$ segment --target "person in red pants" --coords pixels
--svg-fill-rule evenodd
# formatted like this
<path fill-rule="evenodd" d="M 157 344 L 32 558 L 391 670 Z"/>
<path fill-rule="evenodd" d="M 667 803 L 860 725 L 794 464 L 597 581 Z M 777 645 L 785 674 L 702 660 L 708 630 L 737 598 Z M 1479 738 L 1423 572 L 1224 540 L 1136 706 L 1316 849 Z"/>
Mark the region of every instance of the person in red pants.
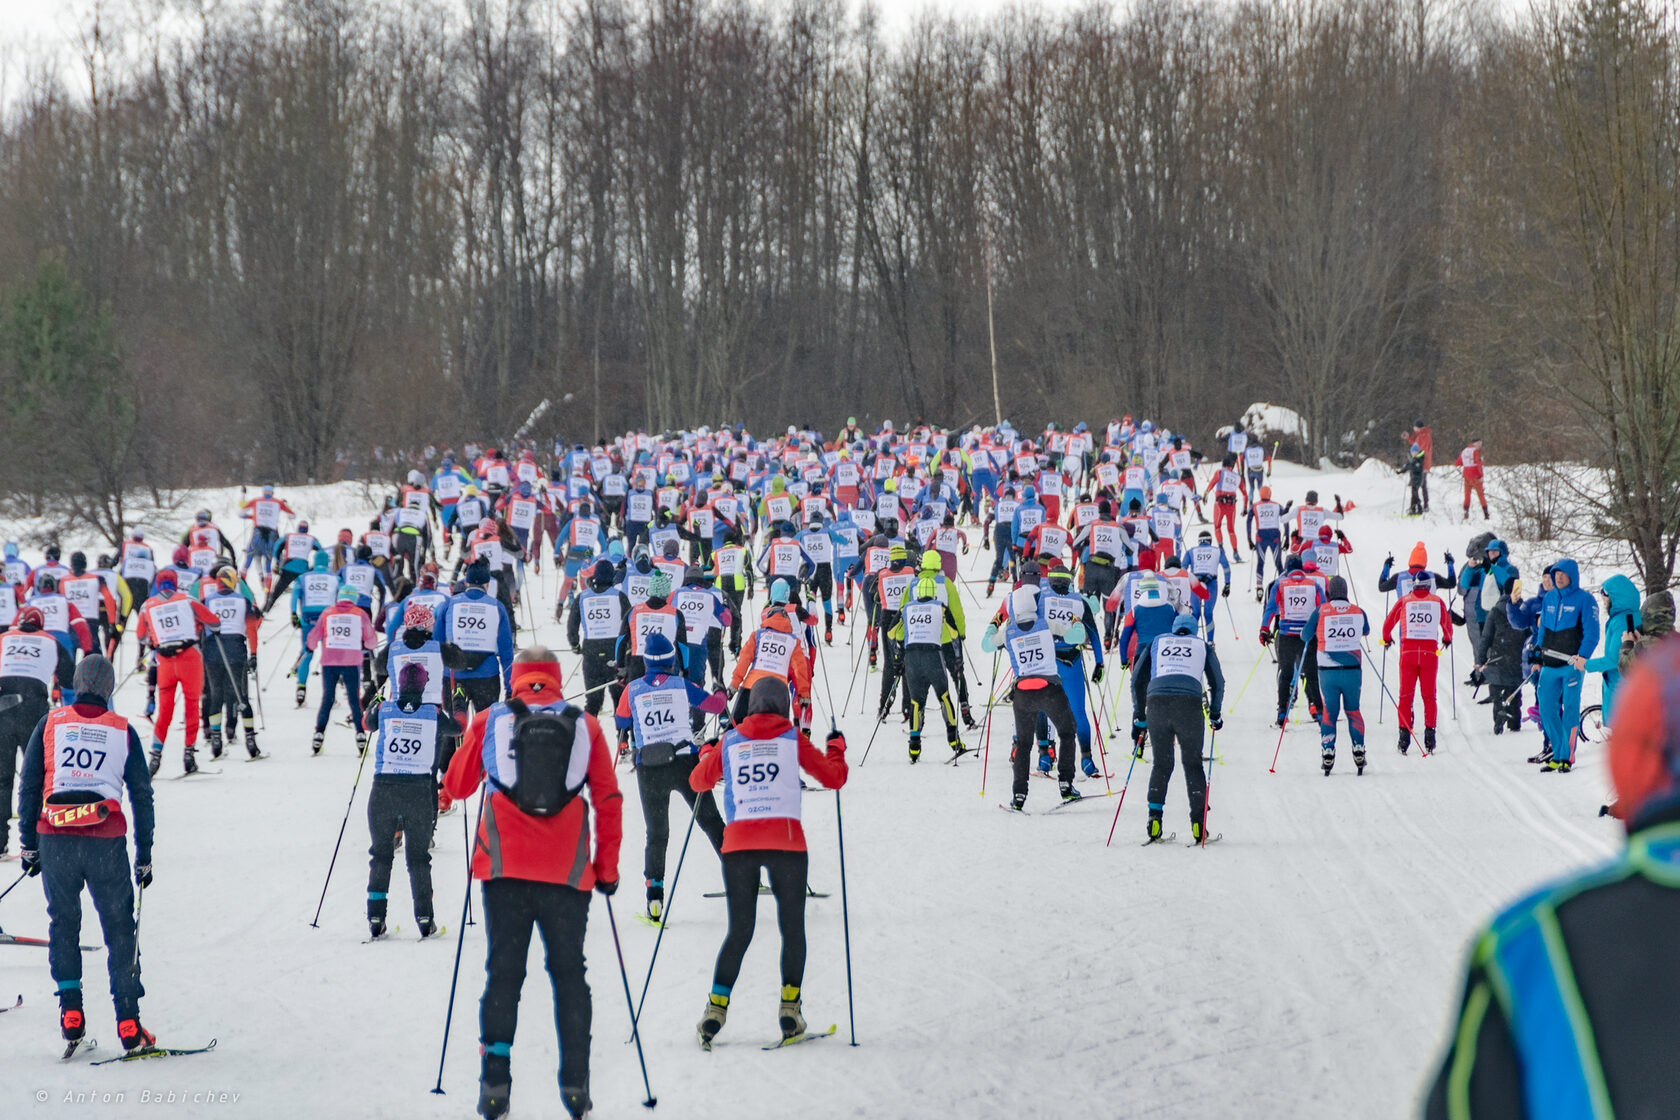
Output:
<path fill-rule="evenodd" d="M 1479 501 L 1485 520 L 1489 519 L 1490 515 L 1484 491 L 1484 468 L 1482 456 L 1482 440 L 1476 437 L 1460 453 L 1459 464 L 1463 477 L 1463 502 L 1464 520 L 1469 521 L 1472 495 Z"/>
<path fill-rule="evenodd" d="M 163 748 L 173 713 L 176 686 L 181 690 L 184 737 L 183 767 L 188 774 L 198 770 L 194 754 L 199 725 L 199 712 L 203 681 L 203 659 L 198 647 L 202 634 L 219 630 L 220 618 L 201 602 L 178 589 L 174 569 L 162 569 L 157 572 L 153 595 L 141 606 L 137 637 L 143 649 L 148 646 L 156 652 L 158 697 L 152 744 L 148 760 L 150 773 L 155 776 L 161 765 Z"/>
<path fill-rule="evenodd" d="M 1401 628 L 1400 687 L 1398 706 L 1399 733 L 1398 750 L 1405 755 L 1412 739 L 1414 691 L 1422 691 L 1425 726 L 1422 748 L 1425 754 L 1433 753 L 1436 747 L 1435 728 L 1437 713 L 1436 681 L 1439 651 L 1452 641 L 1452 624 L 1444 602 L 1435 594 L 1430 581 L 1415 581 L 1411 592 L 1398 598 L 1385 620 L 1382 636 L 1384 647 L 1391 646 L 1396 625 Z"/>

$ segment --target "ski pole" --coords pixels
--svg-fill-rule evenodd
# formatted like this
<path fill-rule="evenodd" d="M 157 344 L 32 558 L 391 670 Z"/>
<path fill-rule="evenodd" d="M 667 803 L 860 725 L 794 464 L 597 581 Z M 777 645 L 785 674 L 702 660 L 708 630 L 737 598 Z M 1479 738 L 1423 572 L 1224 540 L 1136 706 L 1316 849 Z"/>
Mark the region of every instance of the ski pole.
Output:
<path fill-rule="evenodd" d="M 632 1017 L 634 1023 L 639 1021 L 651 980 L 652 974 L 668 920 L 670 906 L 674 898 L 686 854 L 694 827 L 702 795 L 695 795 L 690 819 L 674 874 L 660 915 L 658 932 L 646 975 L 642 992 L 636 1003 Z"/>
<path fill-rule="evenodd" d="M 436 1083 L 431 1092 L 440 1095 L 445 1094 L 441 1083 L 453 1013 L 463 949 L 465 928 L 469 911 L 471 892 L 471 869 L 473 853 L 469 847 L 467 862 L 468 874 L 463 903 L 463 918 L 458 930 L 458 937 L 446 1014 L 446 1019 Z M 480 797 L 478 815 L 481 821 L 484 805 L 484 796 Z"/>
<path fill-rule="evenodd" d="M 1305 659 L 1306 653 L 1304 647 L 1297 655 L 1289 695 L 1291 699 L 1290 707 L 1286 709 L 1279 730 L 1278 744 L 1274 754 L 1274 760 L 1269 772 L 1275 774 L 1276 762 L 1280 754 L 1282 740 L 1288 725 L 1290 711 L 1293 707 L 1293 699 Z"/>
<path fill-rule="evenodd" d="M 1124 800 L 1131 776 L 1140 752 L 1138 745 L 1134 743 L 1133 749 L 1129 752 L 1131 756 L 1131 761 L 1128 768 L 1128 773 L 1122 788 L 1109 834 L 1104 847 L 1110 846 Z"/>
<path fill-rule="evenodd" d="M 140 957 L 140 948 L 139 935 L 145 888 L 136 882 L 136 894 L 134 919 L 135 927 L 134 933 L 135 943 L 134 954 L 132 963 L 134 968 L 138 969 Z"/>
<path fill-rule="evenodd" d="M 897 692 L 902 673 L 893 679 L 881 709 L 885 712 L 889 712 Z M 874 740 L 884 722 L 884 719 L 878 720 L 867 744 L 864 754 L 858 764 L 860 768 L 866 762 Z"/>
<path fill-rule="evenodd" d="M 1205 848 L 1208 837 L 1207 819 L 1211 809 L 1211 780 L 1212 774 L 1211 761 L 1215 754 L 1215 747 L 1217 736 L 1217 731 L 1211 731 L 1209 739 L 1209 763 L 1206 768 L 1206 773 L 1204 785 L 1204 803 L 1202 807 L 1201 822 L 1201 837 L 1200 846 Z"/>
<path fill-rule="evenodd" d="M 1385 695 L 1392 696 L 1386 686 L 1386 664 L 1388 657 L 1388 644 L 1384 642 L 1379 681 Z M 1383 721 L 1384 708 L 1379 706 L 1379 726 Z M 1395 704 L 1398 714 L 1398 704 L 1396 700 Z M 1366 652 L 1369 659 L 1368 646 Z"/>
<path fill-rule="evenodd" d="M 1223 597 L 1231 625 L 1233 641 L 1240 641 L 1240 637 L 1237 632 L 1237 625 L 1234 616 L 1234 612 L 1231 607 L 1228 594 Z"/>
<path fill-rule="evenodd" d="M 649 1081 L 633 1003 L 632 1004 L 628 978 L 610 895 L 603 895 L 605 901 L 616 952 L 620 966 L 621 978 L 627 1002 L 627 1010 L 632 1014 L 632 1038 L 635 1043 L 647 1098 L 642 1102 L 644 1107 L 651 1109 L 656 1107 L 657 1099 L 652 1093 Z"/>
<path fill-rule="evenodd" d="M 842 901 L 844 943 L 847 975 L 848 1014 L 851 1037 L 850 1045 L 856 1048 L 855 1014 L 849 932 L 849 910 L 844 850 L 843 824 L 840 791 L 836 788 L 836 817 Z"/>
<path fill-rule="evenodd" d="M 354 782 L 345 813 L 334 849 L 315 916 L 311 923 L 311 928 L 318 928 L 318 921 L 333 870 L 336 864 L 336 857 L 339 851 L 357 790 L 359 786 L 359 781 L 367 756 L 367 750 L 365 747 L 360 756 Z M 355 703 L 354 697 L 349 702 Z"/>
<path fill-rule="evenodd" d="M 1093 737 L 1096 741 L 1103 770 L 1106 791 L 1106 795 L 1113 795 L 1111 783 L 1109 778 L 1104 741 L 1106 737 L 1101 731 L 1102 723 L 1095 705 L 1088 690 L 1085 695 L 1090 718 L 1094 721 L 1092 725 Z"/>
<path fill-rule="evenodd" d="M 996 704 L 997 669 L 1000 650 L 994 650 L 994 658 L 992 671 L 991 694 L 987 706 L 985 729 L 983 735 L 983 751 L 982 778 L 980 796 L 985 797 L 985 787 L 989 762 L 989 743 L 993 714 Z"/>
<path fill-rule="evenodd" d="M 21 871 L 17 879 L 3 892 L 0 892 L 0 902 L 15 889 L 28 875 L 28 871 Z"/>
<path fill-rule="evenodd" d="M 1262 660 L 1258 655 L 1249 675 L 1245 680 L 1243 687 L 1239 689 L 1230 707 L 1232 711 L 1237 707 L 1249 684 L 1253 679 Z"/>

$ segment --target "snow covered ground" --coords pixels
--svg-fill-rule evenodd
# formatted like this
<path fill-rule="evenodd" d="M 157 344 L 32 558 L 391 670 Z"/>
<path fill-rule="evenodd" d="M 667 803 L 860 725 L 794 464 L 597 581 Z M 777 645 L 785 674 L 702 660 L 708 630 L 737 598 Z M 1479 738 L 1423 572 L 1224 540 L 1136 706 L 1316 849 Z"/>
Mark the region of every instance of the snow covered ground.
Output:
<path fill-rule="evenodd" d="M 942 767 L 936 729 L 924 763 L 908 765 L 902 725 L 874 723 L 880 676 L 860 673 L 848 710 L 838 715 L 855 769 L 843 795 L 858 1045 L 849 1048 L 834 796 L 810 794 L 805 808 L 815 887 L 834 896 L 810 903 L 805 1008 L 814 1028 L 839 1023 L 839 1036 L 779 1054 L 758 1049 L 776 1037 L 776 929 L 768 901 L 717 1051 L 702 1054 L 692 1039 L 725 923 L 716 858 L 698 836 L 678 884 L 641 1028 L 660 1117 L 1395 1117 L 1409 1115 L 1440 1051 L 1469 937 L 1503 899 L 1614 851 L 1619 830 L 1594 815 L 1606 791 L 1601 750 L 1589 748 L 1574 776 L 1543 775 L 1523 761 L 1540 746 L 1538 732 L 1493 738 L 1489 712 L 1460 687 L 1455 721 L 1444 687 L 1440 753 L 1399 757 L 1374 667 L 1364 682 L 1372 762 L 1355 777 L 1344 731 L 1336 773 L 1320 776 L 1316 728 L 1303 723 L 1286 732 L 1274 775 L 1273 667 L 1254 639 L 1259 615 L 1246 562 L 1219 620 L 1218 644 L 1233 698 L 1211 776 L 1211 823 L 1226 839 L 1206 851 L 1175 844 L 1142 849 L 1147 761 L 1135 770 L 1112 847 L 1103 846 L 1116 808 L 1101 779 L 1081 784 L 1092 801 L 1048 816 L 1009 817 L 995 807 L 1009 795 L 1007 709 L 991 734 L 989 771 L 977 758 Z M 0 1116 L 144 1115 L 143 1093 L 178 1095 L 169 1116 L 471 1117 L 476 1099 L 476 1015 L 484 951 L 482 926 L 468 927 L 441 1097 L 428 1094 L 436 1078 L 465 874 L 463 813 L 441 820 L 434 857 L 438 907 L 451 936 L 417 944 L 399 855 L 390 908 L 403 936 L 363 946 L 367 777 L 358 791 L 318 929 L 309 926 L 358 765 L 350 730 L 335 719 L 322 757 L 307 752 L 313 709 L 293 709 L 290 682 L 274 676 L 297 652 L 283 616 L 263 628 L 267 762 L 216 762 L 220 777 L 157 783 L 156 885 L 145 895 L 143 1020 L 168 1044 L 220 1043 L 214 1054 L 135 1065 L 59 1064 L 54 993 L 41 949 L 0 949 L 0 997 L 23 992 L 25 1006 L 0 1018 Z M 1424 538 L 1435 566 L 1483 526 L 1459 524 L 1449 471 L 1436 472 L 1440 511 L 1423 520 L 1401 518 L 1402 480 L 1380 464 L 1337 474 L 1279 464 L 1272 484 L 1280 499 L 1338 492 L 1359 506 L 1346 520 L 1356 592 L 1380 627 L 1379 563 Z M 640 1115 L 641 1084 L 605 909 L 597 899 L 587 944 L 595 1007 L 593 1091 L 598 1117 Z M 514 1060 L 514 1117 L 559 1117 L 551 1001 L 534 951 Z M 638 905 L 642 830 L 632 777 L 621 770 L 627 796 L 618 923 L 633 988 L 639 993 L 656 934 L 629 917 Z M 283 491 L 323 540 L 369 516 L 359 485 Z M 100 954 L 86 954 L 90 1030 L 105 1056 L 117 1049 Z M 13 934 L 46 934 L 41 890 L 27 882 L 0 905 L 0 922 Z M 844 706 L 857 650 L 843 630 L 822 654 L 835 706 Z M 556 581 L 544 572 L 537 637 L 565 646 L 551 613 Z M 1189 838 L 1182 777 L 1168 794 L 1168 825 Z M 237 490 L 203 496 L 231 533 Z M 117 710 L 138 716 L 144 685 L 126 677 Z M 1440 669 L 1443 685 L 1468 673 L 1468 644 Z M 1109 743 L 1116 794 L 1126 776 L 1124 740 Z M 1034 780 L 1028 809 L 1048 809 L 1055 786 Z M 992 554 L 975 547 L 965 573 L 982 582 Z M 177 725 L 160 780 L 181 773 Z M 74 1094 L 119 1094 L 124 1103 L 74 1104 Z M 968 601 L 975 637 L 992 607 Z M 1513 548 L 1526 573 L 1550 557 Z M 819 723 L 826 722 L 830 689 L 818 686 Z M 685 818 L 674 812 L 673 866 Z M 100 940 L 90 909 L 83 942 Z M 1109 711 L 1120 675 L 1104 679 Z"/>

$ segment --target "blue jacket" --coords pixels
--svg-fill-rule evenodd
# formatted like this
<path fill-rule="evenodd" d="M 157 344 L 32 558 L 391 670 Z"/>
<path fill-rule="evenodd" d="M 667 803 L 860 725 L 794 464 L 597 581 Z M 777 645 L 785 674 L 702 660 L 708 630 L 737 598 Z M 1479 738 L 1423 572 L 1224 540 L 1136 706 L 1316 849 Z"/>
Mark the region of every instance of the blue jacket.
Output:
<path fill-rule="evenodd" d="M 1568 576 L 1568 586 L 1510 605 L 1508 615 L 1513 626 L 1535 631 L 1537 645 L 1544 651 L 1552 651 L 1553 657 L 1542 657 L 1542 664 L 1557 665 L 1568 656 L 1591 657 L 1599 644 L 1600 630 L 1597 605 L 1591 593 L 1580 587 L 1578 564 L 1567 557 L 1556 562 L 1550 570 Z"/>
<path fill-rule="evenodd" d="M 503 679 L 504 689 L 511 690 L 511 669 L 514 653 L 514 647 L 511 624 L 506 610 L 499 600 L 488 595 L 481 586 L 472 586 L 451 598 L 435 615 L 433 635 L 439 642 L 448 642 L 462 647 L 469 659 L 482 659 L 475 668 L 452 671 L 456 679 L 481 679 L 491 677 L 499 671 Z M 493 607 L 498 621 L 494 652 L 469 650 L 455 633 L 454 619 L 458 608 L 462 603 L 484 603 Z"/>

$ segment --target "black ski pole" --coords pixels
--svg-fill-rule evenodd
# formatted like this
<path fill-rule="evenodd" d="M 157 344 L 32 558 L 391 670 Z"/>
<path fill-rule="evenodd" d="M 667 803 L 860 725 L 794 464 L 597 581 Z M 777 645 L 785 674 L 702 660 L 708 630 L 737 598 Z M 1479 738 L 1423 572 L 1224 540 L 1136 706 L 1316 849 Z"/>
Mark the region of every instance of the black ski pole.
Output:
<path fill-rule="evenodd" d="M 360 777 L 367 757 L 367 749 L 364 748 L 359 759 L 355 779 L 335 846 L 315 916 L 311 923 L 312 928 L 318 928 L 318 921 L 333 870 L 336 864 L 336 858 L 341 846 L 343 837 L 359 784 Z M 353 697 L 350 702 L 355 703 Z"/>
<path fill-rule="evenodd" d="M 675 895 L 684 861 L 694 827 L 701 796 L 696 794 L 689 823 L 669 891 L 666 897 L 660 917 L 659 928 L 641 993 L 636 1002 L 633 1013 L 633 1023 L 639 1020 L 651 982 L 651 978 L 668 920 L 669 910 Z"/>
<path fill-rule="evenodd" d="M 627 1009 L 632 1016 L 632 1038 L 636 1046 L 647 1098 L 642 1102 L 644 1107 L 651 1109 L 657 1106 L 657 1098 L 652 1094 L 645 1063 L 645 1057 L 639 1035 L 639 1030 L 629 988 L 627 970 L 623 956 L 610 896 L 604 895 L 610 925 L 621 972 L 621 978 L 627 1002 Z"/>
<path fill-rule="evenodd" d="M 18 877 L 4 892 L 0 892 L 0 901 L 3 901 L 5 897 L 11 893 L 28 875 L 28 871 L 22 871 Z"/>
<path fill-rule="evenodd" d="M 468 856 L 468 876 L 463 904 L 463 919 L 458 931 L 458 940 L 454 963 L 443 1038 L 440 1050 L 440 1059 L 436 1083 L 431 1092 L 440 1095 L 445 1094 L 441 1083 L 451 1026 L 460 966 L 464 943 L 464 934 L 471 893 L 471 876 L 472 852 L 469 847 Z M 484 801 L 481 795 L 478 816 L 482 817 Z"/>
<path fill-rule="evenodd" d="M 849 931 L 849 912 L 844 850 L 843 823 L 840 792 L 837 788 L 836 792 L 836 817 L 842 901 L 843 926 L 847 979 L 848 1014 L 851 1037 L 850 1045 L 856 1048 L 855 1017 Z"/>

